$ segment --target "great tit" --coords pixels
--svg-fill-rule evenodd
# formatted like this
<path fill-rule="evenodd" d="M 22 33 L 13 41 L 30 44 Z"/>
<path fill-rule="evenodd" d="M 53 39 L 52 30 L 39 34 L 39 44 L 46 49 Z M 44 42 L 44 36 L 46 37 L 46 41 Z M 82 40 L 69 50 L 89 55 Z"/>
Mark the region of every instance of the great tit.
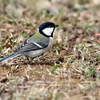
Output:
<path fill-rule="evenodd" d="M 49 50 L 53 42 L 53 33 L 56 27 L 60 26 L 58 25 L 53 24 L 55 23 L 50 22 L 46 22 L 42 24 L 39 26 L 39 27 L 37 32 L 31 37 L 27 40 L 20 46 L 18 48 L 14 53 L 1 59 L 0 58 L 0 62 L 3 62 L 10 59 L 18 56 L 22 56 L 31 57 L 33 59 L 40 56 Z"/>

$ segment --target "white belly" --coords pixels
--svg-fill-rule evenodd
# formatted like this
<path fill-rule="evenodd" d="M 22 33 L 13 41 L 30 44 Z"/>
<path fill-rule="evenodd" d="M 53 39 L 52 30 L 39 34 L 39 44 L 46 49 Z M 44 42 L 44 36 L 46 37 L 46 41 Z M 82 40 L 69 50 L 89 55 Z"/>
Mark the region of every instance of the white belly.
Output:
<path fill-rule="evenodd" d="M 46 48 L 33 51 L 28 52 L 26 56 L 28 56 L 34 58 L 40 56 L 49 50 L 53 42 L 53 38 L 50 37 L 49 40 L 50 38 L 50 43 L 49 44 Z"/>

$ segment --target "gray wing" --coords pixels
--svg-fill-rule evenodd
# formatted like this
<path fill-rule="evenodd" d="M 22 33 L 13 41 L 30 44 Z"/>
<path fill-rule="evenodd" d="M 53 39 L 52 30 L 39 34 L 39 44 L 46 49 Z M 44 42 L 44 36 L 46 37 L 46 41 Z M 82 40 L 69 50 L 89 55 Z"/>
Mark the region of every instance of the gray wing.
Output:
<path fill-rule="evenodd" d="M 31 42 L 28 40 L 24 42 L 15 52 L 24 52 L 37 50 L 42 49 L 48 46 L 49 42 L 48 41 L 44 43 L 38 42 Z"/>

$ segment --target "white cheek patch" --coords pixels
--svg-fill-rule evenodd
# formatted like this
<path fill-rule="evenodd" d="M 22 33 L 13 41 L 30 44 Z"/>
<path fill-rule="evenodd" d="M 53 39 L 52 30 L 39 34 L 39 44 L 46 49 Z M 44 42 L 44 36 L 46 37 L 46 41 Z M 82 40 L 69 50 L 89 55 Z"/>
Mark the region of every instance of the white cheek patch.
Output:
<path fill-rule="evenodd" d="M 52 33 L 54 29 L 53 27 L 49 28 L 46 28 L 42 30 L 45 35 L 50 36 L 51 36 Z"/>

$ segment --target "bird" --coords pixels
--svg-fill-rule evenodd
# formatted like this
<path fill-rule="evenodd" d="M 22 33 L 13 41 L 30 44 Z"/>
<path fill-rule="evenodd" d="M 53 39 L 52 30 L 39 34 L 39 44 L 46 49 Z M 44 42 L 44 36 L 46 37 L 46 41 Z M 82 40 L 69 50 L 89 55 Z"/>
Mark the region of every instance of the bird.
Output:
<path fill-rule="evenodd" d="M 23 43 L 19 46 L 15 52 L 10 55 L 0 59 L 0 63 L 3 62 L 4 62 L 15 57 L 19 56 L 23 56 L 32 58 L 33 60 L 38 57 L 42 55 L 48 51 L 52 45 L 53 43 L 53 35 L 55 28 L 59 26 L 60 25 L 56 25 L 52 22 L 44 22 L 44 23 L 40 25 L 36 33 Z M 38 64 L 37 61 L 36 63 Z"/>

